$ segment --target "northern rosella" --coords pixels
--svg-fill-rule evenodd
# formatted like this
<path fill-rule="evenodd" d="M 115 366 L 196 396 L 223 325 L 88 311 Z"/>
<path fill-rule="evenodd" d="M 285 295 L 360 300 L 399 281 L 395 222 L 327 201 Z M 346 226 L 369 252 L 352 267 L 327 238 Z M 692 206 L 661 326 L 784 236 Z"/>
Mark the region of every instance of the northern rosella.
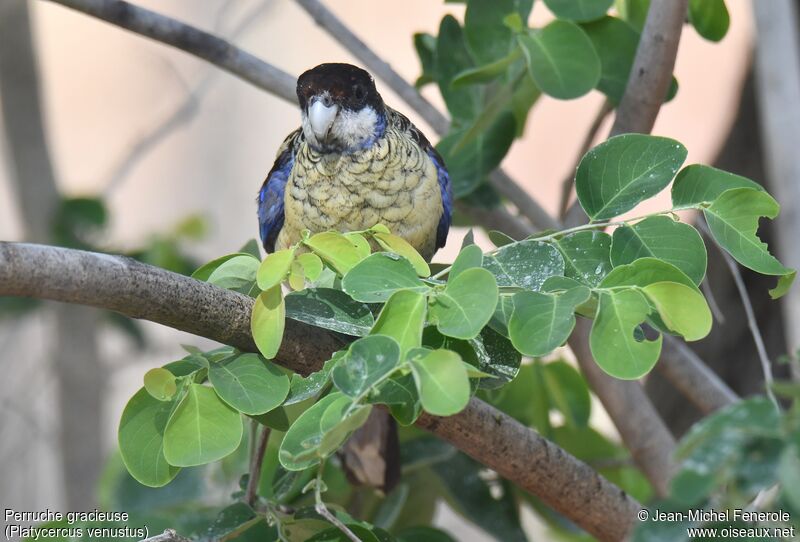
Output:
<path fill-rule="evenodd" d="M 451 221 L 452 201 L 449 177 L 442 159 L 426 138 L 404 115 L 385 105 L 369 73 L 349 64 L 328 63 L 320 65 L 302 74 L 298 79 L 297 92 L 303 124 L 285 139 L 258 196 L 258 212 L 261 240 L 268 253 L 298 243 L 305 228 L 313 233 L 330 230 L 349 231 L 366 229 L 380 222 L 410 243 L 428 260 L 444 245 Z"/>
<path fill-rule="evenodd" d="M 302 125 L 285 139 L 258 196 L 258 215 L 262 242 L 267 253 L 289 247 L 300 241 L 303 229 L 316 233 L 330 230 L 349 231 L 366 229 L 380 223 L 408 242 L 428 261 L 445 243 L 450 225 L 453 205 L 449 176 L 443 160 L 426 138 L 405 116 L 385 105 L 369 73 L 350 64 L 330 63 L 320 65 L 302 74 L 297 82 L 297 95 L 301 111 Z M 345 471 L 351 481 L 390 491 L 399 477 L 397 430 L 394 421 L 385 411 L 374 409 L 365 425 L 354 434 L 340 454 Z"/>

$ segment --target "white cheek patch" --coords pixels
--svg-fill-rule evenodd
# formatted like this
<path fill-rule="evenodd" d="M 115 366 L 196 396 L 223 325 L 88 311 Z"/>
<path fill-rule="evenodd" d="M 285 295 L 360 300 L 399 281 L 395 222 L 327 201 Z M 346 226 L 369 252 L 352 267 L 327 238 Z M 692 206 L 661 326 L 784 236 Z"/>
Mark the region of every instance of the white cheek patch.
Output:
<path fill-rule="evenodd" d="M 378 120 L 377 112 L 371 106 L 367 106 L 358 111 L 341 110 L 331 129 L 331 135 L 346 148 L 354 148 L 359 147 L 374 137 Z"/>

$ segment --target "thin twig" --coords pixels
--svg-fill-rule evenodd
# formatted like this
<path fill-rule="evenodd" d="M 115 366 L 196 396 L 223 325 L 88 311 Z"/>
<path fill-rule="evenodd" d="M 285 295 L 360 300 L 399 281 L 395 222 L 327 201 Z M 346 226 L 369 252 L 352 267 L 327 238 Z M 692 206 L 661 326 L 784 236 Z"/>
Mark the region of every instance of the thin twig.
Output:
<path fill-rule="evenodd" d="M 166 529 L 163 533 L 143 540 L 140 542 L 190 542 L 190 540 L 186 538 L 181 536 L 173 529 Z"/>
<path fill-rule="evenodd" d="M 721 324 L 725 324 L 725 317 L 718 303 L 711 287 L 710 286 L 708 277 L 700 285 L 702 291 L 707 300 L 714 319 Z"/>
<path fill-rule="evenodd" d="M 237 347 L 245 351 L 256 351 L 249 326 L 253 300 L 249 297 L 127 258 L 42 245 L 0 242 L 0 296 L 23 296 L 88 305 L 116 311 L 130 317 L 145 319 Z M 632 531 L 640 504 L 569 453 L 485 402 L 473 398 L 461 413 L 445 418 L 422 416 L 416 424 L 444 439 L 523 489 L 537 496 L 545 503 L 602 541 L 621 540 Z M 344 347 L 340 340 L 324 330 L 287 319 L 282 345 L 274 362 L 304 375 L 317 370 L 334 352 Z"/>
<path fill-rule="evenodd" d="M 332 513 L 328 509 L 321 497 L 323 483 L 322 479 L 325 461 L 322 460 L 318 468 L 316 482 L 314 486 L 315 504 L 315 511 L 341 531 L 347 538 L 353 542 L 361 542 L 363 541 Z"/>
<path fill-rule="evenodd" d="M 756 347 L 757 353 L 761 364 L 765 382 L 766 394 L 778 410 L 780 410 L 780 406 L 772 390 L 774 381 L 770 360 L 759 328 L 748 292 L 737 263 L 725 250 L 717 246 L 718 251 L 723 258 L 730 272 L 742 302 L 749 328 Z M 704 220 L 697 220 L 697 227 L 708 237 L 713 239 L 707 225 Z"/>
<path fill-rule="evenodd" d="M 574 166 L 562 183 L 562 188 L 559 209 L 559 217 L 563 220 L 568 209 L 570 197 L 574 186 L 575 173 L 580 162 L 583 157 L 590 149 L 599 131 L 608 115 L 613 111 L 613 104 L 610 100 L 606 99 L 597 113 L 585 136 L 581 146 Z"/>
<path fill-rule="evenodd" d="M 253 451 L 251 458 L 249 472 L 249 477 L 244 499 L 247 504 L 252 507 L 256 505 L 257 492 L 261 476 L 263 461 L 271 431 L 269 427 L 264 426 L 260 433 L 257 445 Z M 253 424 L 259 425 L 254 419 Z"/>
<path fill-rule="evenodd" d="M 105 198 L 111 197 L 119 188 L 123 182 L 141 161 L 165 139 L 179 128 L 189 123 L 196 115 L 205 96 L 220 73 L 218 70 L 212 70 L 194 86 L 194 90 L 190 89 L 188 84 L 184 83 L 187 91 L 186 97 L 165 117 L 129 146 L 129 150 L 125 154 L 117 163 L 108 176 L 108 180 L 103 182 Z M 265 11 L 274 5 L 271 0 L 261 2 L 252 10 L 244 15 L 241 20 L 231 32 L 229 38 L 231 40 L 237 39 L 260 20 Z M 220 11 L 217 17 L 219 26 L 226 12 L 235 2 L 229 0 Z M 173 66 L 173 72 L 177 73 Z"/>

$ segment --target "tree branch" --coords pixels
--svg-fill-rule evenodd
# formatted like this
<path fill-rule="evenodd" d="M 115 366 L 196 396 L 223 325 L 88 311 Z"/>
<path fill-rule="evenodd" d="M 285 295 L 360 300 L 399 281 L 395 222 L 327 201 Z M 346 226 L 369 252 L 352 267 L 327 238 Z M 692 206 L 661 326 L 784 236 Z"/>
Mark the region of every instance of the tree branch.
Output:
<path fill-rule="evenodd" d="M 0 242 L 0 296 L 24 296 L 93 306 L 117 311 L 127 316 L 149 320 L 250 351 L 256 351 L 250 332 L 250 316 L 253 300 L 243 295 L 123 257 L 41 245 Z M 422 417 L 419 425 L 451 442 L 457 447 L 531 493 L 601 540 L 620 540 L 632 530 L 639 504 L 582 462 L 484 402 L 473 398 L 466 409 L 457 415 L 445 418 Z M 290 369 L 304 374 L 317 369 L 343 344 L 326 331 L 287 319 L 283 343 L 275 361 Z"/>
<path fill-rule="evenodd" d="M 688 0 L 652 0 L 648 12 L 624 94 L 617 109 L 609 137 L 627 133 L 650 133 L 670 86 L 683 25 L 686 19 Z M 589 219 L 576 201 L 567 213 L 565 221 L 567 226 L 580 225 Z"/>
<path fill-rule="evenodd" d="M 200 58 L 256 86 L 292 103 L 297 103 L 295 90 L 296 78 L 219 37 L 174 19 L 120 0 L 47 0 L 82 12 L 136 33 L 177 48 Z"/>
<path fill-rule="evenodd" d="M 672 453 L 675 447 L 675 440 L 656 411 L 639 382 L 619 380 L 608 375 L 595 363 L 589 345 L 590 321 L 581 318 L 577 320 L 575 328 L 569 340 L 569 345 L 575 354 L 582 371 L 613 421 L 636 463 L 654 487 L 658 495 L 663 497 L 669 494 L 669 483 L 672 473 Z"/>

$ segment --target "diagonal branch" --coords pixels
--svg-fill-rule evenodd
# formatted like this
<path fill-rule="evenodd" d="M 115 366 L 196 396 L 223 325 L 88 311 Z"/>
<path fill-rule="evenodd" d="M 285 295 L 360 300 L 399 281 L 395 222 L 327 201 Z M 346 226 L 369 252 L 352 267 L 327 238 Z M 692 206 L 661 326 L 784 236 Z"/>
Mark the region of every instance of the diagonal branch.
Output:
<path fill-rule="evenodd" d="M 120 0 L 49 0 L 103 20 L 154 40 L 167 44 L 203 59 L 216 66 L 256 86 L 292 103 L 296 103 L 296 78 L 282 70 L 237 47 L 224 39 L 177 20 Z"/>
<path fill-rule="evenodd" d="M 253 300 L 246 296 L 123 257 L 40 245 L 0 242 L 0 296 L 25 296 L 93 306 L 117 311 L 127 316 L 149 320 L 250 351 L 256 351 L 250 332 L 250 316 Z M 529 492 L 601 540 L 621 540 L 632 530 L 639 504 L 584 463 L 486 403 L 473 398 L 467 408 L 457 415 L 445 418 L 423 416 L 417 425 L 440 436 Z M 275 361 L 288 368 L 305 374 L 319 368 L 343 343 L 323 330 L 288 319 L 283 344 Z"/>

